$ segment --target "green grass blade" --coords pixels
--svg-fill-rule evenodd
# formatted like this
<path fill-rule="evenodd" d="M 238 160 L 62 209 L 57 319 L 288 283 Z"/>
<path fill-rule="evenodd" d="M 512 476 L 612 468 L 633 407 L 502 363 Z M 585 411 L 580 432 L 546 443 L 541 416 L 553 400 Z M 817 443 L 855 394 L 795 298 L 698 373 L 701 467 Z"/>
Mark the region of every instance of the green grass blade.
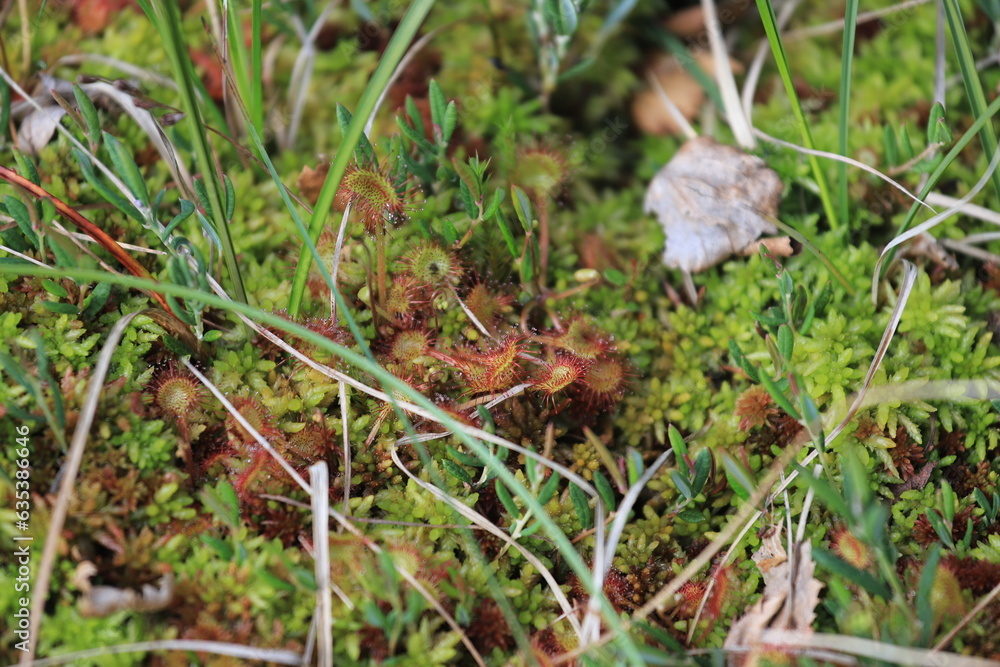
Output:
<path fill-rule="evenodd" d="M 208 139 L 208 133 L 196 95 L 194 82 L 196 77 L 181 30 L 181 18 L 178 7 L 174 2 L 162 0 L 146 0 L 140 4 L 159 31 L 169 58 L 182 99 L 182 103 L 206 192 L 212 209 L 212 221 L 221 243 L 223 253 L 230 276 L 235 297 L 239 302 L 247 303 L 247 298 L 229 229 L 228 222 L 224 216 L 225 209 L 221 193 L 221 185 L 214 158 Z"/>
<path fill-rule="evenodd" d="M 393 35 L 359 101 L 319 194 L 309 226 L 309 237 L 315 243 L 321 232 L 344 174 L 363 133 L 364 127 L 389 79 L 433 4 L 435 0 L 414 0 Z M 295 318 L 299 313 L 312 258 L 312 254 L 303 252 L 300 256 L 293 281 L 287 311 L 290 317 Z"/>
<path fill-rule="evenodd" d="M 957 0 L 945 0 L 944 5 L 951 34 L 971 110 L 976 117 L 981 116 L 987 107 L 984 91 L 977 70 L 975 61 Z M 997 136 L 992 124 L 986 123 L 978 130 L 986 160 L 991 161 L 997 146 Z M 992 180 L 997 196 L 1000 197 L 1000 172 L 994 172 Z"/>
<path fill-rule="evenodd" d="M 958 140 L 936 168 L 930 175 L 918 195 L 919 199 L 924 199 L 936 185 L 946 169 L 983 127 L 988 125 L 993 116 L 1000 112 L 1000 96 L 992 101 L 982 114 L 978 115 L 975 121 Z M 896 235 L 897 237 L 907 231 L 915 218 L 917 212 L 921 207 L 920 203 L 914 202 L 904 218 Z M 896 253 L 896 247 L 887 254 L 877 279 L 881 279 L 887 267 L 891 265 Z"/>
<path fill-rule="evenodd" d="M 791 104 L 792 110 L 801 131 L 803 144 L 806 148 L 815 149 L 810 129 L 801 106 L 791 75 L 789 65 L 778 30 L 776 17 L 770 0 L 756 0 L 765 30 L 778 70 Z M 836 230 L 840 226 L 825 177 L 815 155 L 809 155 L 808 159 L 818 188 L 823 207 L 831 228 Z"/>
<path fill-rule="evenodd" d="M 841 61 L 840 101 L 839 114 L 839 137 L 838 152 L 846 157 L 848 150 L 848 132 L 851 78 L 858 9 L 858 0 L 847 0 L 845 12 L 845 20 Z M 839 165 L 839 214 L 842 220 L 849 220 L 849 207 L 847 165 L 841 161 Z"/>

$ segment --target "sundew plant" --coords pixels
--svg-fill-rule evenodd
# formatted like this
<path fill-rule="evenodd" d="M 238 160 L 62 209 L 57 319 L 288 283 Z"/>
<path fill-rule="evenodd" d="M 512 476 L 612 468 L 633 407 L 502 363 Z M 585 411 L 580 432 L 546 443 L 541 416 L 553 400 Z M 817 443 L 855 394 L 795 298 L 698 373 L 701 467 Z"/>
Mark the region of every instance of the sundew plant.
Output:
<path fill-rule="evenodd" d="M 741 665 L 874 664 L 983 666 L 1000 659 L 1000 381 L 1000 157 L 995 116 L 1000 107 L 1000 4 L 992 0 L 804 3 L 604 0 L 324 1 L 11 0 L 0 2 L 0 618 L 0 659 L 16 665 Z"/>

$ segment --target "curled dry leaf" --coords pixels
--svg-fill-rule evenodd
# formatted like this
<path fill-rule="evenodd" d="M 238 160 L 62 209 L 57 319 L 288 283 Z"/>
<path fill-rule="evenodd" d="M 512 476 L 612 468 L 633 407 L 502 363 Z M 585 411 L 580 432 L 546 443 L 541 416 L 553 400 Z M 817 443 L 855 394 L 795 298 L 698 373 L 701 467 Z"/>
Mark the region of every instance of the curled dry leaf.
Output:
<path fill-rule="evenodd" d="M 814 578 L 815 565 L 811 553 L 811 543 L 807 541 L 794 545 L 794 559 L 789 559 L 781 540 L 782 533 L 780 529 L 775 529 L 763 540 L 760 548 L 753 556 L 765 584 L 763 597 L 732 625 L 724 643 L 724 648 L 751 647 L 751 653 L 746 654 L 735 652 L 731 654 L 730 665 L 757 665 L 759 656 L 756 652 L 771 647 L 756 646 L 764 630 L 771 629 L 811 632 L 816 608 L 819 604 L 819 593 L 823 584 Z"/>
<path fill-rule="evenodd" d="M 140 592 L 108 586 L 92 586 L 89 579 L 97 573 L 97 569 L 90 561 L 85 561 L 78 566 L 72 581 L 85 594 L 80 603 L 80 614 L 86 617 L 104 617 L 119 611 L 128 610 L 151 612 L 163 610 L 171 604 L 174 596 L 174 579 L 172 574 L 167 573 L 160 579 L 159 586 L 145 585 Z"/>
<path fill-rule="evenodd" d="M 759 158 L 706 137 L 700 137 L 687 142 L 656 175 L 648 187 L 644 205 L 645 211 L 656 215 L 666 234 L 664 260 L 667 266 L 694 273 L 707 269 L 754 244 L 761 235 L 777 233 L 777 229 L 767 218 L 776 216 L 783 186 L 779 176 Z"/>

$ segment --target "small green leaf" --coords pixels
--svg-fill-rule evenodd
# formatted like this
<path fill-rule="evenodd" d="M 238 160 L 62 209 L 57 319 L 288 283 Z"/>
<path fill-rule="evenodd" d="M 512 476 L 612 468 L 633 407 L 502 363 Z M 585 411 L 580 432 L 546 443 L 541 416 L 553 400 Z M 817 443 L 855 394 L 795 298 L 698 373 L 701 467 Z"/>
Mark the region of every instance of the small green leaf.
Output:
<path fill-rule="evenodd" d="M 80 86 L 74 83 L 73 88 L 74 96 L 79 109 L 86 125 L 87 138 L 92 146 L 98 146 L 101 136 L 101 129 L 97 110 L 89 96 L 84 92 Z"/>
<path fill-rule="evenodd" d="M 135 199 L 149 206 L 150 200 L 145 181 L 140 172 L 138 167 L 128 149 L 114 136 L 106 132 L 102 132 L 104 142 L 117 174 L 129 189 Z"/>
<path fill-rule="evenodd" d="M 688 454 L 688 449 L 683 437 L 677 429 L 672 424 L 668 428 L 668 437 L 672 447 L 675 459 L 680 466 L 684 461 L 684 457 Z"/>
<path fill-rule="evenodd" d="M 686 508 L 676 514 L 677 518 L 685 522 L 694 524 L 702 522 L 706 520 L 706 518 L 703 512 L 693 508 Z"/>
<path fill-rule="evenodd" d="M 883 140 L 885 153 L 884 158 L 885 163 L 891 165 L 898 165 L 901 161 L 899 155 L 899 148 L 897 142 L 895 130 L 889 125 L 885 125 L 883 133 Z"/>
<path fill-rule="evenodd" d="M 501 209 L 497 208 L 495 216 L 496 222 L 510 254 L 514 259 L 518 258 L 519 254 L 516 242 Z"/>
<path fill-rule="evenodd" d="M 443 130 L 445 121 L 446 109 L 446 103 L 444 95 L 438 83 L 432 79 L 429 85 L 428 96 L 432 122 L 438 129 Z"/>
<path fill-rule="evenodd" d="M 613 489 L 603 474 L 599 471 L 595 471 L 593 478 L 594 484 L 606 507 L 612 509 L 615 505 L 615 497 Z"/>
<path fill-rule="evenodd" d="M 738 497 L 745 501 L 750 499 L 752 491 L 756 486 L 749 472 L 734 458 L 726 452 L 722 452 L 722 461 L 727 479 L 731 487 Z"/>
<path fill-rule="evenodd" d="M 521 188 L 513 184 L 511 187 L 512 200 L 514 204 L 515 212 L 526 233 L 531 234 L 533 227 L 533 213 L 529 198 Z"/>
<path fill-rule="evenodd" d="M 367 136 L 362 132 L 359 137 L 358 144 L 355 150 L 355 159 L 359 164 L 367 166 L 369 165 L 378 168 L 378 161 L 374 149 Z M 338 103 L 336 106 L 337 119 L 342 135 L 346 135 L 348 126 L 352 118 L 351 112 L 344 106 Z"/>
<path fill-rule="evenodd" d="M 406 115 L 412 125 L 412 128 L 420 138 L 426 138 L 426 130 L 423 124 L 422 116 L 412 97 L 407 96 L 405 103 Z"/>
<path fill-rule="evenodd" d="M 106 304 L 111 293 L 111 284 L 102 282 L 97 284 L 83 302 L 83 309 L 80 314 L 83 321 L 87 321 L 97 316 Z"/>
<path fill-rule="evenodd" d="M 694 498 L 690 487 L 684 476 L 676 469 L 670 471 L 670 476 L 678 491 L 687 501 L 691 501 Z"/>
<path fill-rule="evenodd" d="M 236 200 L 235 190 L 231 180 L 227 175 L 223 175 L 224 187 L 224 204 L 226 211 L 225 219 L 231 222 L 235 212 Z"/>
<path fill-rule="evenodd" d="M 790 327 L 786 324 L 781 324 L 778 329 L 777 343 L 779 352 L 784 360 L 791 361 L 794 347 L 794 336 Z"/>
<path fill-rule="evenodd" d="M 234 529 L 239 526 L 239 501 L 234 488 L 228 481 L 222 480 L 214 487 L 205 487 L 198 495 L 203 505 L 207 508 L 221 521 L 226 525 Z"/>
<path fill-rule="evenodd" d="M 931 632 L 935 625 L 934 620 L 934 610 L 932 604 L 932 596 L 933 586 L 941 556 L 941 549 L 939 544 L 933 544 L 925 558 L 918 586 L 916 601 L 917 615 L 919 621 L 921 646 L 928 646 L 931 638 Z"/>
<path fill-rule="evenodd" d="M 759 373 L 760 384 L 765 388 L 772 397 L 777 405 L 796 420 L 800 420 L 800 416 L 797 410 L 785 395 L 767 373 Z"/>
<path fill-rule="evenodd" d="M 755 383 L 759 383 L 759 375 L 756 368 L 749 361 L 745 356 L 735 339 L 729 339 L 729 347 L 730 355 L 735 365 L 739 366 L 748 376 L 751 381 Z"/>
<path fill-rule="evenodd" d="M 583 530 L 589 529 L 592 525 L 592 512 L 589 505 L 589 500 L 586 493 L 575 484 L 571 484 L 569 488 L 570 496 Z"/>
<path fill-rule="evenodd" d="M 193 203 L 185 199 L 181 199 L 179 203 L 181 211 L 165 226 L 164 232 L 164 236 L 166 236 L 173 232 L 175 228 L 194 213 L 195 207 Z"/>
<path fill-rule="evenodd" d="M 571 0 L 543 0 L 543 12 L 545 20 L 558 35 L 565 36 L 572 35 L 576 30 L 578 19 L 576 8 Z"/>
<path fill-rule="evenodd" d="M 473 467 L 483 467 L 485 464 L 477 457 L 467 453 L 462 452 L 449 445 L 445 448 L 449 456 L 462 465 Z"/>
<path fill-rule="evenodd" d="M 713 460 L 711 452 L 708 448 L 703 448 L 698 454 L 695 459 L 694 466 L 694 473 L 691 484 L 692 495 L 696 496 L 700 493 L 707 481 L 713 465 Z"/>
<path fill-rule="evenodd" d="M 15 222 L 27 240 L 36 248 L 40 248 L 40 243 L 39 238 L 33 228 L 32 223 L 27 206 L 22 201 L 11 195 L 5 195 L 3 200 L 4 206 L 8 214 Z"/>
<path fill-rule="evenodd" d="M 645 465 L 641 454 L 633 448 L 628 448 L 626 460 L 629 486 L 634 486 L 638 481 L 642 475 L 645 469 Z"/>
<path fill-rule="evenodd" d="M 501 204 L 505 197 L 505 193 L 504 190 L 498 188 L 484 211 L 484 219 L 488 220 L 498 213 Z"/>
<path fill-rule="evenodd" d="M 950 484 L 947 480 L 941 480 L 941 507 L 943 516 L 948 523 L 953 523 L 955 512 L 956 496 Z"/>
<path fill-rule="evenodd" d="M 558 488 L 560 478 L 559 474 L 553 471 L 542 487 L 538 497 L 538 502 L 543 505 L 547 503 L 555 494 Z"/>
<path fill-rule="evenodd" d="M 42 301 L 41 304 L 43 307 L 51 312 L 58 314 L 63 314 L 75 316 L 79 313 L 78 308 L 72 304 L 62 302 Z"/>
<path fill-rule="evenodd" d="M 928 144 L 938 143 L 951 144 L 954 139 L 952 132 L 946 121 L 944 106 L 939 102 L 935 102 L 928 116 L 927 137 Z"/>
<path fill-rule="evenodd" d="M 604 269 L 603 276 L 609 283 L 618 287 L 624 287 L 628 282 L 627 276 L 619 270 L 612 268 Z"/>
<path fill-rule="evenodd" d="M 479 211 L 473 195 L 465 180 L 459 180 L 459 193 L 458 198 L 469 218 L 475 219 L 478 217 Z"/>
<path fill-rule="evenodd" d="M 447 145 L 454 132 L 457 122 L 457 108 L 455 102 L 451 100 L 448 104 L 445 111 L 444 120 L 442 127 L 442 135 L 443 143 Z"/>
<path fill-rule="evenodd" d="M 892 593 L 889 587 L 877 579 L 870 573 L 856 568 L 829 551 L 821 547 L 813 547 L 813 559 L 820 566 L 856 585 L 870 593 L 881 597 L 886 600 L 892 599 Z"/>
<path fill-rule="evenodd" d="M 206 342 L 213 342 L 221 338 L 222 334 L 222 330 L 214 329 L 205 333 L 202 339 Z"/>
<path fill-rule="evenodd" d="M 441 459 L 440 463 L 447 472 L 460 481 L 466 484 L 472 485 L 475 481 L 472 477 L 463 467 L 448 459 Z"/>
<path fill-rule="evenodd" d="M 48 293 L 60 298 L 67 298 L 69 295 L 67 290 L 61 285 L 49 279 L 42 279 L 42 286 Z"/>
<path fill-rule="evenodd" d="M 5 136 L 9 126 L 11 103 L 12 98 L 6 79 L 0 76 L 0 137 Z"/>
<path fill-rule="evenodd" d="M 499 480 L 494 480 L 494 486 L 498 498 L 512 518 L 516 520 L 521 517 L 521 512 L 515 503 L 511 494 L 505 485 Z"/>

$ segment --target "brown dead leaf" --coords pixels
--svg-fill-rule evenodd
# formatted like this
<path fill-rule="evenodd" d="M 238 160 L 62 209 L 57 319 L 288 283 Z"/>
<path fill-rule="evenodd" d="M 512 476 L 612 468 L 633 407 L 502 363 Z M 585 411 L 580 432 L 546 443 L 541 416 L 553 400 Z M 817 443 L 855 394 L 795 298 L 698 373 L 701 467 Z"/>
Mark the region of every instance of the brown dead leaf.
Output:
<path fill-rule="evenodd" d="M 695 5 L 680 10 L 672 11 L 663 24 L 665 28 L 679 37 L 687 39 L 698 35 L 705 31 L 705 19 L 704 10 L 701 5 Z"/>
<path fill-rule="evenodd" d="M 759 158 L 706 137 L 700 137 L 687 142 L 657 174 L 648 187 L 644 205 L 645 211 L 656 215 L 667 236 L 664 257 L 667 266 L 694 273 L 704 270 L 743 250 L 764 234 L 773 234 L 778 231 L 767 218 L 776 216 L 783 186 L 779 176 Z"/>
<path fill-rule="evenodd" d="M 792 630 L 811 633 L 822 584 L 814 577 L 815 565 L 811 553 L 811 543 L 807 541 L 795 545 L 793 559 L 789 559 L 782 542 L 782 531 L 778 528 L 762 540 L 761 548 L 752 556 L 761 572 L 765 586 L 762 598 L 731 626 L 724 644 L 724 648 L 751 647 L 750 654 L 731 653 L 730 665 L 755 666 L 760 656 L 756 653 L 766 648 L 757 645 L 764 630 Z"/>
<path fill-rule="evenodd" d="M 685 70 L 677 58 L 669 54 L 660 54 L 651 59 L 647 67 L 648 72 L 657 77 L 666 94 L 686 119 L 692 120 L 705 104 L 705 94 L 701 84 Z M 674 119 L 664 106 L 656 91 L 647 89 L 638 94 L 633 102 L 632 109 L 633 118 L 643 132 L 654 135 L 678 135 L 682 132 Z M 699 67 L 711 76 L 714 71 L 714 60 L 707 51 L 700 51 L 692 54 L 692 58 Z M 734 72 L 743 72 L 742 64 L 730 59 Z"/>
<path fill-rule="evenodd" d="M 307 165 L 303 167 L 297 180 L 296 185 L 302 197 L 312 205 L 316 203 L 322 186 L 330 167 L 329 162 L 322 162 L 314 169 Z"/>

